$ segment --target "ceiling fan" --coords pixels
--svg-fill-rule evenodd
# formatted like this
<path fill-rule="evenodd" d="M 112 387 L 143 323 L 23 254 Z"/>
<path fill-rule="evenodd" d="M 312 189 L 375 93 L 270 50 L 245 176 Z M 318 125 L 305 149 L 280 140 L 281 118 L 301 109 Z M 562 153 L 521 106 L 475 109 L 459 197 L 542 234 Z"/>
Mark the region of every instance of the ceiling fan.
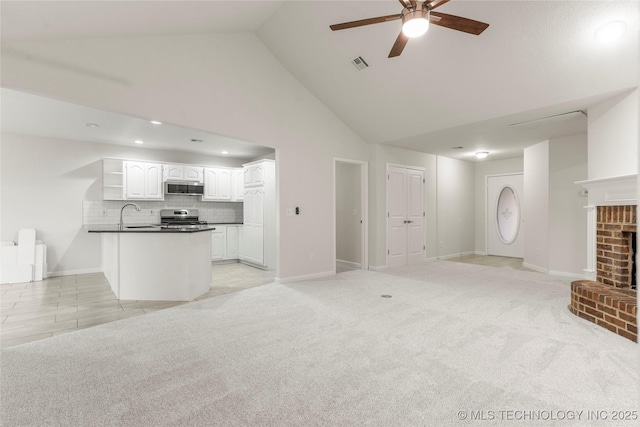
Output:
<path fill-rule="evenodd" d="M 490 25 L 485 23 L 453 15 L 431 11 L 434 9 L 448 2 L 450 0 L 426 0 L 421 2 L 414 0 L 398 0 L 403 7 L 401 13 L 354 21 L 331 25 L 330 28 L 334 31 L 402 19 L 403 23 L 402 30 L 396 40 L 389 54 L 388 58 L 399 56 L 408 42 L 409 38 L 417 37 L 424 34 L 427 30 L 430 23 L 475 35 L 481 34 Z"/>

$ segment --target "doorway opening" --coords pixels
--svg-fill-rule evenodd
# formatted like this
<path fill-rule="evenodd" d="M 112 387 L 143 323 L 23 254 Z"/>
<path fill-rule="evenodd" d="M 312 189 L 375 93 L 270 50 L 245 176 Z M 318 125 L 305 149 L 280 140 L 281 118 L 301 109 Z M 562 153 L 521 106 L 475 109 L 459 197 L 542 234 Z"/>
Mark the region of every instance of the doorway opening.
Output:
<path fill-rule="evenodd" d="M 367 229 L 368 217 L 367 200 L 368 188 L 368 162 L 345 159 L 334 159 L 334 228 L 335 244 L 334 248 L 335 272 L 342 272 L 357 269 L 368 269 L 368 236 Z"/>

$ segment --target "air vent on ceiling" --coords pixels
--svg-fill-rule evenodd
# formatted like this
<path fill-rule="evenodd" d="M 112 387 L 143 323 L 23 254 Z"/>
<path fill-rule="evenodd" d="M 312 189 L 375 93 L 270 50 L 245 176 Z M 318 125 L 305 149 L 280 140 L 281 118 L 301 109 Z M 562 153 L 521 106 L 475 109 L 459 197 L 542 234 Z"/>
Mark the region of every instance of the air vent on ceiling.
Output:
<path fill-rule="evenodd" d="M 201 139 L 192 138 L 191 140 L 190 138 L 190 141 L 196 143 L 200 143 L 204 141 Z"/>
<path fill-rule="evenodd" d="M 356 68 L 359 71 L 369 67 L 368 63 L 360 56 L 351 61 L 351 62 Z"/>

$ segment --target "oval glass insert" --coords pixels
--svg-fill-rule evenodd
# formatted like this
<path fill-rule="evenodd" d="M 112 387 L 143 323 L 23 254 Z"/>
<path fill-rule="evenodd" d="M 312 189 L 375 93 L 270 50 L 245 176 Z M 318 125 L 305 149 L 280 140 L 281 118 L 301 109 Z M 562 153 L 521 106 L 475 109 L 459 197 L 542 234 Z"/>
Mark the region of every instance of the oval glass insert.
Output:
<path fill-rule="evenodd" d="M 499 237 L 504 244 L 510 244 L 514 242 L 518 234 L 520 222 L 520 210 L 519 203 L 513 188 L 505 186 L 501 191 L 498 197 L 497 208 L 497 228 Z"/>

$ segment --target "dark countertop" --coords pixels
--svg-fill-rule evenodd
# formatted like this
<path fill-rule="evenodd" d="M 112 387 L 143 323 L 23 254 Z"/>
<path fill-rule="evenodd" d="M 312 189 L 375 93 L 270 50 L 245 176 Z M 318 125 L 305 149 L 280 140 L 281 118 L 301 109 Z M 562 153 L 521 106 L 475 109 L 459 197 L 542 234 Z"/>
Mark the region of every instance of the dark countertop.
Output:
<path fill-rule="evenodd" d="M 200 228 L 162 228 L 159 226 L 148 226 L 142 227 L 134 225 L 124 227 L 124 229 L 120 229 L 119 225 L 85 225 L 84 228 L 91 233 L 190 233 L 215 230 L 215 225 L 209 224 Z"/>

